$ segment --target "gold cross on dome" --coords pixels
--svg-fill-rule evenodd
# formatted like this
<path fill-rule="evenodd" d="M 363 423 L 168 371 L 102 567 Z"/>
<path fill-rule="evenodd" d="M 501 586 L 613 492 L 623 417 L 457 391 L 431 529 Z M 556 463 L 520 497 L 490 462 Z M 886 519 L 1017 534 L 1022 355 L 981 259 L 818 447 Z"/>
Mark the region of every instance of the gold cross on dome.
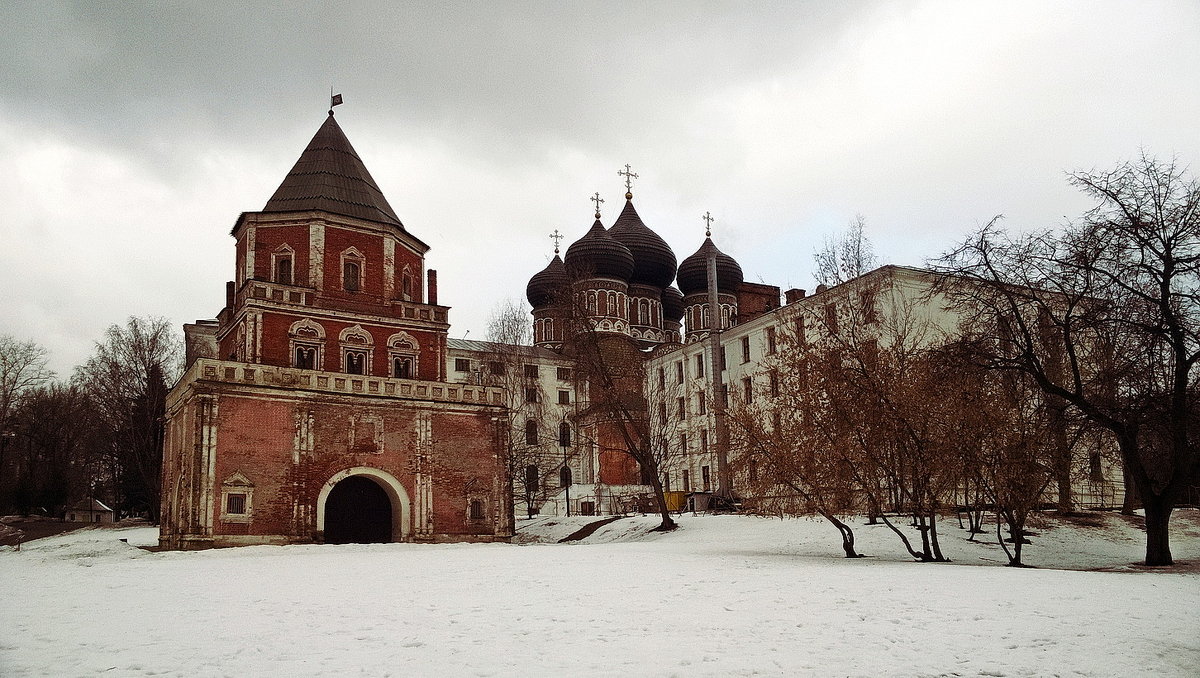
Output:
<path fill-rule="evenodd" d="M 565 237 L 556 229 L 548 236 L 555 242 L 555 248 L 554 250 L 555 254 L 559 254 L 559 242 Z"/>
<path fill-rule="evenodd" d="M 624 176 L 627 190 L 627 193 L 631 193 L 632 179 L 634 178 L 638 178 L 638 174 L 632 172 L 630 164 L 625 164 L 625 171 L 618 170 L 618 176 Z"/>
<path fill-rule="evenodd" d="M 710 212 L 706 211 L 705 215 L 702 216 L 702 218 L 706 223 L 706 237 L 711 237 L 711 224 L 715 219 L 711 216 Z"/>
<path fill-rule="evenodd" d="M 600 217 L 600 205 L 605 201 L 599 196 L 601 195 L 597 192 L 589 199 L 595 203 L 595 215 L 598 220 Z"/>

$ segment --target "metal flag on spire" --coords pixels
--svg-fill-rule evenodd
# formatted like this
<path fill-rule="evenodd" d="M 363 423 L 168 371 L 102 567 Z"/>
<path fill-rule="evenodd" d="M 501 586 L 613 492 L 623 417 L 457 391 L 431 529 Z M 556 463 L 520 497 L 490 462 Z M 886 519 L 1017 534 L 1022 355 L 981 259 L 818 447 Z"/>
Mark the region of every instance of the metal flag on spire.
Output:
<path fill-rule="evenodd" d="M 330 108 L 329 112 L 331 116 L 333 112 L 332 108 L 343 103 L 342 93 L 334 94 L 332 85 L 330 91 Z"/>
<path fill-rule="evenodd" d="M 624 176 L 627 190 L 626 198 L 631 200 L 632 194 L 631 196 L 632 178 L 638 178 L 638 174 L 632 172 L 630 164 L 626 163 L 624 171 L 618 170 L 618 176 Z"/>
<path fill-rule="evenodd" d="M 715 219 L 711 215 L 709 211 L 706 211 L 705 215 L 702 216 L 702 218 L 706 223 L 706 237 L 711 237 L 711 224 Z"/>
<path fill-rule="evenodd" d="M 595 218 L 599 219 L 601 215 L 600 212 L 600 205 L 605 201 L 599 196 L 601 195 L 597 192 L 589 199 L 595 203 Z"/>
<path fill-rule="evenodd" d="M 559 242 L 565 237 L 556 229 L 548 236 L 553 240 L 555 245 L 554 249 L 554 253 L 557 254 L 559 253 Z"/>

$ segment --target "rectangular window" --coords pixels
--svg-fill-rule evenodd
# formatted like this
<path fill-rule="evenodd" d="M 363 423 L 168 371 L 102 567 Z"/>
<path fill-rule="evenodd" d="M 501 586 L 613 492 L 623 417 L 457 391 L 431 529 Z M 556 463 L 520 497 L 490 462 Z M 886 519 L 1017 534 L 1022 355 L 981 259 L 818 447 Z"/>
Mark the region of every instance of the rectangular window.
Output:
<path fill-rule="evenodd" d="M 705 392 L 702 390 L 697 393 L 697 410 L 700 415 L 705 415 L 707 411 Z"/>
<path fill-rule="evenodd" d="M 803 346 L 807 345 L 805 315 L 799 314 L 796 318 L 796 323 L 795 321 L 797 344 Z"/>
<path fill-rule="evenodd" d="M 460 372 L 469 372 L 471 368 L 471 362 L 469 359 L 461 358 L 455 358 L 455 371 Z"/>
<path fill-rule="evenodd" d="M 863 311 L 863 319 L 866 324 L 871 324 L 877 322 L 877 318 L 875 304 L 875 294 L 871 291 L 866 291 L 860 294 L 860 299 Z"/>
<path fill-rule="evenodd" d="M 753 402 L 753 383 L 751 378 L 748 377 L 743 379 L 743 392 L 744 402 L 747 404 Z"/>
<path fill-rule="evenodd" d="M 570 392 L 565 390 L 558 390 L 558 404 L 563 405 L 570 405 Z"/>
<path fill-rule="evenodd" d="M 681 360 L 676 363 L 677 369 L 677 381 L 682 384 L 685 378 L 684 362 Z"/>
<path fill-rule="evenodd" d="M 685 470 L 681 472 L 682 480 L 682 486 L 685 493 L 691 491 L 690 486 L 690 471 Z"/>
<path fill-rule="evenodd" d="M 772 397 L 778 397 L 780 392 L 778 371 L 772 370 L 769 374 L 769 383 L 770 393 Z"/>
<path fill-rule="evenodd" d="M 681 420 L 686 418 L 687 414 L 686 399 L 680 396 L 677 400 L 677 415 Z"/>
<path fill-rule="evenodd" d="M 571 368 L 567 367 L 557 367 L 557 379 L 561 381 L 570 381 L 572 377 Z"/>
<path fill-rule="evenodd" d="M 538 430 L 536 421 L 532 420 L 527 420 L 525 427 L 525 440 L 527 445 L 533 446 L 538 444 Z"/>
<path fill-rule="evenodd" d="M 659 418 L 660 420 L 659 425 L 664 427 L 667 423 L 667 406 L 665 402 L 659 402 Z"/>
<path fill-rule="evenodd" d="M 360 288 L 360 280 L 361 270 L 360 265 L 356 262 L 347 260 L 343 262 L 343 279 L 344 289 L 349 292 L 357 292 Z"/>
<path fill-rule="evenodd" d="M 695 356 L 695 371 L 696 377 L 701 378 L 704 376 L 704 358 L 702 353 Z"/>
<path fill-rule="evenodd" d="M 765 330 L 766 346 L 766 350 L 767 354 L 772 355 L 777 351 L 777 340 L 775 328 L 770 327 Z"/>
<path fill-rule="evenodd" d="M 291 257 L 279 257 L 276 262 L 276 282 L 281 284 L 288 285 L 292 285 L 292 261 Z"/>
<path fill-rule="evenodd" d="M 484 514 L 483 501 L 476 499 L 471 499 L 469 506 L 469 515 L 471 520 L 484 520 Z"/>
<path fill-rule="evenodd" d="M 709 491 L 711 488 L 710 467 L 706 465 L 701 467 L 702 475 L 702 482 L 704 491 Z"/>
<path fill-rule="evenodd" d="M 837 309 L 834 304 L 826 304 L 824 308 L 825 320 L 826 328 L 830 334 L 838 334 L 838 322 Z"/>
<path fill-rule="evenodd" d="M 687 438 L 685 433 L 679 433 L 679 442 L 680 452 L 686 456 L 688 450 L 687 445 Z"/>
<path fill-rule="evenodd" d="M 506 372 L 506 367 L 504 363 L 500 361 L 492 361 L 488 363 L 489 367 L 489 372 L 494 375 L 503 376 Z"/>
<path fill-rule="evenodd" d="M 741 343 L 741 361 L 743 364 L 750 361 L 750 338 L 747 336 L 741 338 L 740 345 Z"/>
<path fill-rule="evenodd" d="M 671 492 L 671 487 L 670 476 L 668 472 L 663 475 L 663 488 L 664 492 Z"/>
<path fill-rule="evenodd" d="M 539 370 L 537 365 L 526 364 L 524 367 L 524 376 L 528 378 L 538 378 L 539 374 Z"/>
<path fill-rule="evenodd" d="M 657 371 L 658 377 L 659 389 L 666 389 L 666 384 L 665 369 L 660 366 Z"/>
<path fill-rule="evenodd" d="M 537 387 L 527 387 L 525 390 L 525 398 L 526 402 L 533 403 L 539 402 L 538 391 Z"/>
<path fill-rule="evenodd" d="M 701 429 L 700 434 L 700 448 L 702 454 L 707 454 L 708 450 L 708 436 L 707 429 Z"/>
<path fill-rule="evenodd" d="M 559 433 L 559 439 L 558 443 L 560 447 L 571 447 L 571 429 L 568 423 L 565 422 L 560 424 Z"/>
<path fill-rule="evenodd" d="M 242 515 L 246 513 L 246 494 L 227 494 L 227 500 L 226 513 L 231 514 Z"/>

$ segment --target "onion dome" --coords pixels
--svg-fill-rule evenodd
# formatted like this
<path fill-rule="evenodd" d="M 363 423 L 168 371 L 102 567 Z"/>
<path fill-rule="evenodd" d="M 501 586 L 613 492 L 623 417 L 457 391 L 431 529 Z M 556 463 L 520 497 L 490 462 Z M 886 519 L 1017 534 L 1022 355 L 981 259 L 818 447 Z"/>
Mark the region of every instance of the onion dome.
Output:
<path fill-rule="evenodd" d="M 634 258 L 627 247 L 611 237 L 598 218 L 586 234 L 567 249 L 564 260 L 568 273 L 577 276 L 600 276 L 617 278 L 627 282 L 634 270 Z"/>
<path fill-rule="evenodd" d="M 666 287 L 661 295 L 662 311 L 663 320 L 679 323 L 685 314 L 685 307 L 683 301 L 683 293 L 674 287 Z"/>
<path fill-rule="evenodd" d="M 557 294 L 569 284 L 569 280 L 563 260 L 556 254 L 546 268 L 532 276 L 527 285 L 526 293 L 529 303 L 535 308 L 547 305 L 552 302 Z"/>
<path fill-rule="evenodd" d="M 707 238 L 699 250 L 685 259 L 679 267 L 677 281 L 680 289 L 685 295 L 707 291 L 707 257 L 710 251 L 716 251 L 717 284 L 718 292 L 734 294 L 743 280 L 743 274 L 739 264 L 731 257 L 717 249 L 711 238 Z"/>
<path fill-rule="evenodd" d="M 608 232 L 610 236 L 628 248 L 634 258 L 634 270 L 629 282 L 633 284 L 643 284 L 662 288 L 668 286 L 675 278 L 677 262 L 673 251 L 661 237 L 643 223 L 632 204 L 632 195 L 627 193 L 625 207 Z"/>

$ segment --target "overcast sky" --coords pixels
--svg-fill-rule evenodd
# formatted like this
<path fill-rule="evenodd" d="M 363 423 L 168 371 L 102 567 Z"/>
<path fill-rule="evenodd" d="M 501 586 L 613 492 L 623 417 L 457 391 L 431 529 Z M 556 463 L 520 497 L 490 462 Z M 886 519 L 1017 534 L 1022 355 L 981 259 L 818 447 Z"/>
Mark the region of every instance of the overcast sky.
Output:
<path fill-rule="evenodd" d="M 326 116 L 330 86 L 345 96 L 337 119 L 410 232 L 432 245 L 426 265 L 439 270 L 440 302 L 451 307 L 452 337 L 484 338 L 488 313 L 505 298 L 522 299 L 526 282 L 552 255 L 550 232 L 558 228 L 571 243 L 590 227 L 593 191 L 605 198 L 603 222 L 610 226 L 622 204 L 621 166 L 633 165 L 635 204 L 646 223 L 669 242 L 681 261 L 703 242 L 702 213 L 713 212 L 715 242 L 740 262 L 748 280 L 812 289 L 812 251 L 861 212 L 881 261 L 918 266 L 1000 213 L 1013 230 L 1057 226 L 1090 206 L 1064 180 L 1066 171 L 1108 168 L 1144 152 L 1200 168 L 1200 1 L 1126 2 L 446 3 L 60 3 L 4 2 L 0 14 L 6 29 L 0 49 L 0 332 L 42 343 L 60 375 L 86 359 L 105 327 L 133 315 L 163 315 L 177 325 L 217 314 L 234 268 L 231 228 L 240 212 L 261 209 Z"/>

